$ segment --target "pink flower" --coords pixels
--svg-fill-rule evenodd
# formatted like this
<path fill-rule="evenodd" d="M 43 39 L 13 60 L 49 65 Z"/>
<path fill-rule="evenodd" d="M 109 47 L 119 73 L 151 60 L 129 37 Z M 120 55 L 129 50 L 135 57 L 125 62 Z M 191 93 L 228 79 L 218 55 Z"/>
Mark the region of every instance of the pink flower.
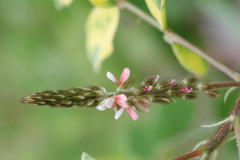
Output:
<path fill-rule="evenodd" d="M 129 106 L 126 102 L 127 102 L 127 98 L 125 94 L 121 94 L 117 96 L 115 96 L 115 100 L 116 104 L 121 108 L 117 111 L 116 110 L 115 119 L 119 119 L 126 109 L 128 112 L 128 113 L 133 120 L 137 120 L 138 118 L 138 116 L 136 112 L 134 107 L 133 106 Z"/>
<path fill-rule="evenodd" d="M 108 98 L 107 98 L 101 101 L 99 104 L 96 108 L 98 108 L 96 109 L 100 111 L 104 111 L 104 110 L 113 108 L 114 104 L 114 97 L 110 97 Z"/>
<path fill-rule="evenodd" d="M 115 119 L 119 119 L 126 109 L 128 112 L 128 113 L 133 120 L 137 120 L 138 118 L 138 116 L 136 112 L 134 107 L 129 105 L 127 102 L 127 96 L 124 94 L 118 94 L 120 95 L 115 95 L 105 99 L 101 101 L 97 107 L 96 108 L 101 111 L 108 109 L 112 109 L 115 111 L 115 115 L 114 117 Z M 121 87 L 124 83 L 129 77 L 130 75 L 130 70 L 127 68 L 125 68 L 122 73 L 120 77 L 120 78 L 119 82 L 114 75 L 110 72 L 107 72 L 107 78 L 116 83 L 118 87 Z"/>
<path fill-rule="evenodd" d="M 109 72 L 106 73 L 107 78 L 113 82 L 117 84 L 117 86 L 122 86 L 129 77 L 130 75 L 130 69 L 129 68 L 126 68 L 122 71 L 119 82 L 116 77 L 115 77 L 113 73 Z"/>
<path fill-rule="evenodd" d="M 181 90 L 180 91 L 185 94 L 191 93 L 192 89 L 193 88 L 183 87 L 179 89 Z"/>
<path fill-rule="evenodd" d="M 148 92 L 152 90 L 154 88 L 151 86 L 144 86 L 143 89 L 144 91 Z"/>
<path fill-rule="evenodd" d="M 178 82 L 174 79 L 170 80 L 168 83 L 168 85 L 173 86 L 175 86 L 177 83 Z"/>
<path fill-rule="evenodd" d="M 125 94 L 119 94 L 121 95 L 114 96 L 107 98 L 100 102 L 100 103 L 96 108 L 101 111 L 108 109 L 112 109 L 116 112 L 114 117 L 116 118 L 114 119 L 119 119 L 126 109 L 128 112 L 128 113 L 133 120 L 137 120 L 138 118 L 138 116 L 136 112 L 134 107 L 128 105 L 127 102 L 127 98 Z"/>

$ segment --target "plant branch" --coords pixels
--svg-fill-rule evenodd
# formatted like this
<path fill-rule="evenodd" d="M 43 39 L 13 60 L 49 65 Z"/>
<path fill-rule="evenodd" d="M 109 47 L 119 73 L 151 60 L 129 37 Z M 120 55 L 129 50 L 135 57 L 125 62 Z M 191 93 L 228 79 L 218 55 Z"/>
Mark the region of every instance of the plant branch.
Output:
<path fill-rule="evenodd" d="M 200 156 L 203 154 L 203 150 L 202 149 L 198 149 L 193 151 L 180 156 L 173 159 L 171 160 L 186 160 Z"/>
<path fill-rule="evenodd" d="M 237 144 L 238 152 L 239 156 L 239 160 L 240 160 L 240 97 L 237 101 L 237 102 L 234 108 L 233 113 L 235 115 L 234 128 L 235 135 Z"/>
<path fill-rule="evenodd" d="M 226 88 L 235 87 L 240 87 L 240 82 L 220 82 L 218 83 L 210 83 L 206 85 L 206 88 L 209 89 Z"/>
<path fill-rule="evenodd" d="M 236 138 L 237 145 L 239 157 L 239 160 L 240 160 L 240 117 L 238 116 L 235 121 L 234 126 L 234 130 Z"/>
<path fill-rule="evenodd" d="M 206 53 L 200 49 L 183 38 L 177 34 L 170 30 L 166 30 L 165 34 L 169 39 L 170 43 L 178 43 L 190 49 L 203 58 L 207 61 L 213 66 L 217 69 L 221 71 L 236 81 L 240 81 L 240 74 L 234 71 L 225 65 L 219 62 L 211 57 Z M 152 17 L 145 13 L 143 11 L 132 4 L 124 0 L 120 0 L 119 3 L 120 7 L 125 9 L 131 12 L 139 17 L 152 26 L 161 31 L 161 29 L 157 21 L 155 21 Z"/>
<path fill-rule="evenodd" d="M 207 158 L 224 142 L 229 133 L 233 131 L 232 129 L 233 121 L 227 121 L 220 126 L 212 137 L 208 140 L 206 144 L 201 147 L 201 148 L 186 154 L 180 156 L 171 160 L 188 160 L 194 157 L 196 157 L 204 154 L 205 152 L 207 156 Z M 234 128 L 238 145 L 239 155 L 240 153 L 240 126 L 239 119 L 237 119 L 236 121 L 235 119 L 235 124 L 237 124 L 236 128 Z M 231 112 L 230 112 L 229 116 L 233 116 L 236 117 L 240 112 L 240 97 L 236 102 Z M 199 153 L 199 155 L 194 156 L 195 155 L 195 151 Z M 203 151 L 201 153 L 201 155 L 198 151 L 199 150 Z M 237 137 L 238 135 L 238 139 Z M 192 156 L 190 155 L 194 155 Z"/>
<path fill-rule="evenodd" d="M 122 8 L 127 10 L 131 12 L 137 16 L 142 19 L 149 24 L 155 28 L 162 32 L 162 31 L 158 22 L 153 18 L 144 12 L 143 11 L 132 4 L 124 0 L 120 0 L 122 1 L 119 1 L 119 6 Z"/>
<path fill-rule="evenodd" d="M 211 57 L 206 53 L 194 45 L 183 38 L 177 34 L 170 30 L 168 30 L 167 29 L 166 34 L 171 42 L 172 43 L 178 43 L 190 49 L 203 58 L 210 64 L 220 71 L 224 73 L 228 76 L 236 81 L 240 81 L 240 75 L 239 73 L 234 71 L 230 68 L 216 60 Z"/>

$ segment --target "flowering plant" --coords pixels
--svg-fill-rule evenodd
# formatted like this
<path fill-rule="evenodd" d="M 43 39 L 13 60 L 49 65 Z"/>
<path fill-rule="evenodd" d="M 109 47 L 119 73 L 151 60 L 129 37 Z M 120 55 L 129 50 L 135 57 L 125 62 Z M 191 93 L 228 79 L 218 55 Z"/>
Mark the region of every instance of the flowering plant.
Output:
<path fill-rule="evenodd" d="M 135 86 L 129 79 L 130 75 L 130 68 L 124 68 L 121 74 L 119 80 L 111 72 L 107 72 L 106 77 L 116 85 L 116 90 L 109 92 L 103 87 L 95 86 L 91 86 L 84 88 L 74 88 L 63 90 L 49 90 L 28 95 L 22 99 L 23 103 L 33 104 L 42 106 L 61 107 L 74 107 L 72 106 L 95 108 L 100 111 L 111 110 L 115 112 L 114 118 L 118 119 L 127 111 L 132 120 L 137 120 L 139 111 L 149 112 L 152 103 L 166 104 L 174 101 L 178 98 L 188 100 L 197 98 L 198 93 L 203 93 L 214 98 L 219 96 L 218 89 L 223 88 L 240 87 L 240 74 L 236 72 L 212 58 L 200 49 L 180 36 L 169 28 L 167 23 L 166 8 L 166 0 L 145 0 L 148 8 L 153 18 L 142 11 L 132 4 L 125 0 L 89 0 L 95 6 L 90 15 L 86 26 L 87 40 L 86 45 L 88 56 L 95 70 L 99 70 L 102 62 L 113 53 L 113 40 L 119 21 L 120 9 L 125 9 L 135 14 L 163 33 L 164 40 L 171 46 L 172 50 L 180 64 L 188 71 L 192 73 L 196 76 L 202 76 L 206 75 L 208 68 L 207 62 L 237 82 L 222 82 L 218 83 L 200 82 L 198 78 L 192 77 L 178 81 L 174 79 L 162 80 L 159 75 L 154 76 Z M 173 159 L 174 160 L 185 160 L 194 158 L 198 158 L 205 160 L 214 159 L 217 154 L 217 150 L 220 145 L 224 143 L 229 133 L 234 131 L 238 149 L 240 154 L 240 99 L 238 99 L 232 109 L 228 117 L 220 122 L 210 125 L 205 125 L 202 127 L 211 127 L 220 126 L 215 134 L 206 141 L 200 143 L 190 152 Z M 56 0 L 60 8 L 71 5 L 72 0 Z M 90 157 L 85 155 L 83 157 Z"/>

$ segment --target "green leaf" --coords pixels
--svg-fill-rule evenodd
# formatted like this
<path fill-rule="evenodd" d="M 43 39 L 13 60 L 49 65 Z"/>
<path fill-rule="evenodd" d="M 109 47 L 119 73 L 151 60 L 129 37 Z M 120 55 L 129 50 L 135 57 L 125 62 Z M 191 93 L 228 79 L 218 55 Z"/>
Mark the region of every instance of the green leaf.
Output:
<path fill-rule="evenodd" d="M 84 152 L 83 152 L 81 156 L 81 160 L 96 160 L 93 158 L 88 154 Z"/>
<path fill-rule="evenodd" d="M 145 0 L 148 7 L 151 13 L 158 22 L 159 22 L 161 30 L 164 32 L 167 28 L 167 24 L 166 11 L 166 0 Z"/>
<path fill-rule="evenodd" d="M 91 3 L 96 6 L 101 7 L 110 7 L 116 5 L 116 0 L 90 0 Z"/>
<path fill-rule="evenodd" d="M 97 71 L 100 69 L 102 61 L 109 57 L 112 54 L 113 50 L 113 42 L 114 36 L 116 32 L 119 20 L 119 7 L 103 8 L 99 7 L 95 7 L 91 13 L 88 19 L 86 27 L 87 39 L 86 45 L 87 49 L 87 53 L 95 71 Z"/>
<path fill-rule="evenodd" d="M 73 1 L 74 0 L 54 0 L 54 1 L 56 8 L 60 9 L 70 6 Z"/>
<path fill-rule="evenodd" d="M 195 52 L 188 48 L 182 45 L 175 42 L 171 44 L 170 44 L 180 64 L 187 70 L 198 76 L 203 76 L 207 74 L 208 68 L 207 62 L 201 57 L 195 53 Z"/>

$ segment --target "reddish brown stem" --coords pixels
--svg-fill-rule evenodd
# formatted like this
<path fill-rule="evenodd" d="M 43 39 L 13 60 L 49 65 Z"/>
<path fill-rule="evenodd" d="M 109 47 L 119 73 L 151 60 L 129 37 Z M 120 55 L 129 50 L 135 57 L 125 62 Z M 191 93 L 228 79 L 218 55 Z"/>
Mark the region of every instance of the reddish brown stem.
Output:
<path fill-rule="evenodd" d="M 209 154 L 213 152 L 218 146 L 220 146 L 227 136 L 231 129 L 232 122 L 231 121 L 227 121 L 229 122 L 226 122 L 220 126 L 213 136 L 209 139 L 205 147 Z"/>
<path fill-rule="evenodd" d="M 239 160 L 240 160 L 240 97 L 237 101 L 236 106 L 235 104 L 234 109 L 232 113 L 234 115 L 235 115 L 234 130 L 236 138 L 237 145 L 239 157 Z"/>
<path fill-rule="evenodd" d="M 236 138 L 237 145 L 239 157 L 239 160 L 240 160 L 240 118 L 238 117 L 235 121 L 234 126 L 234 130 Z"/>
<path fill-rule="evenodd" d="M 235 104 L 231 113 L 231 115 L 237 116 L 239 114 L 240 110 L 240 98 L 238 98 Z"/>
<path fill-rule="evenodd" d="M 180 156 L 173 159 L 171 160 L 187 160 L 191 158 L 197 157 L 203 154 L 203 150 L 202 149 L 198 149 L 193 151 Z"/>
<path fill-rule="evenodd" d="M 240 87 L 240 82 L 221 82 L 219 83 L 213 83 L 207 84 L 206 88 L 209 89 L 225 88 L 234 87 Z"/>
<path fill-rule="evenodd" d="M 215 133 L 208 141 L 206 145 L 205 145 L 201 148 L 191 152 L 185 154 L 171 160 L 188 160 L 195 157 L 202 155 L 204 151 L 209 155 L 220 146 L 229 133 L 229 132 L 233 131 L 232 127 L 231 127 L 233 123 L 232 121 L 227 121 L 221 125 Z M 240 97 L 236 102 L 229 116 L 239 116 L 240 112 Z M 240 124 L 239 122 L 235 129 L 235 131 L 237 139 L 239 153 L 240 155 Z"/>

